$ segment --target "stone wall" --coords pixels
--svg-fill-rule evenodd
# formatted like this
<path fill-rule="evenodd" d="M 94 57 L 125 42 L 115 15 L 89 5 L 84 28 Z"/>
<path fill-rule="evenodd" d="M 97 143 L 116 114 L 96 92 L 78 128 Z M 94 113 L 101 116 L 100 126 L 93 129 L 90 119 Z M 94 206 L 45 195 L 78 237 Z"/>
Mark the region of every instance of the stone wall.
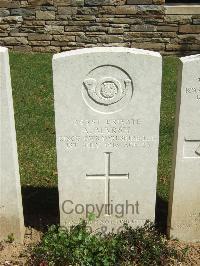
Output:
<path fill-rule="evenodd" d="M 200 50 L 200 6 L 192 6 L 189 8 L 182 6 L 178 8 L 173 6 L 169 7 L 164 5 L 164 0 L 20 0 L 22 1 L 0 0 L 0 45 L 9 47 L 14 50 L 21 51 L 48 52 L 57 52 L 86 47 L 101 46 L 121 46 L 141 48 L 159 51 L 165 54 L 181 53 L 183 54 L 198 53 Z"/>

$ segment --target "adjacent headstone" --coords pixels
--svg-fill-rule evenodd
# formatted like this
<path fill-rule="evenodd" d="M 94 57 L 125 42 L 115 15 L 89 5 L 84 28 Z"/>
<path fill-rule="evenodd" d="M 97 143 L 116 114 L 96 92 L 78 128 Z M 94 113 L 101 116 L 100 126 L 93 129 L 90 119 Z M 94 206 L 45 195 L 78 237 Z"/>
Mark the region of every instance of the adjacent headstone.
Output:
<path fill-rule="evenodd" d="M 188 241 L 200 241 L 200 55 L 190 56 L 180 59 L 180 70 L 177 101 L 177 111 L 174 148 L 174 160 L 173 173 L 171 185 L 171 192 L 169 206 L 168 229 L 168 233 L 170 237 Z"/>
<path fill-rule="evenodd" d="M 14 119 L 13 105 L 11 83 L 10 76 L 9 61 L 8 52 L 7 48 L 0 47 L 0 240 L 7 239 L 7 237 L 13 235 L 15 241 L 22 242 L 24 234 L 24 227 L 22 205 L 21 194 L 18 159 L 16 140 L 15 124 Z"/>
<path fill-rule="evenodd" d="M 120 230 L 121 226 L 126 222 L 133 227 L 143 225 L 146 220 L 154 221 L 156 193 L 159 132 L 162 65 L 162 59 L 159 53 L 135 49 L 123 48 L 91 48 L 61 53 L 54 56 L 53 61 L 57 147 L 61 225 L 68 227 L 79 222 L 80 218 L 85 219 L 89 218 L 92 228 L 104 232 Z"/>

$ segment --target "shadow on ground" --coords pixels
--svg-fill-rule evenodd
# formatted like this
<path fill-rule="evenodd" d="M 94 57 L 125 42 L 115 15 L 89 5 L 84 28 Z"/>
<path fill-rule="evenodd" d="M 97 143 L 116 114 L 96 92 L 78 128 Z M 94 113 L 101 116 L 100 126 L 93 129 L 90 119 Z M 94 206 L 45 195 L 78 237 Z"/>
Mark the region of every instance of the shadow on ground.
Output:
<path fill-rule="evenodd" d="M 42 231 L 43 231 L 50 225 L 59 223 L 59 210 L 58 189 L 56 188 L 49 188 L 29 187 L 22 187 L 22 193 L 24 210 L 25 226 L 30 226 L 37 230 Z"/>
<path fill-rule="evenodd" d="M 166 234 L 167 230 L 167 224 L 168 206 L 168 202 L 164 200 L 158 195 L 157 196 L 156 203 L 155 220 L 156 226 L 158 230 L 159 231 L 164 234 Z"/>

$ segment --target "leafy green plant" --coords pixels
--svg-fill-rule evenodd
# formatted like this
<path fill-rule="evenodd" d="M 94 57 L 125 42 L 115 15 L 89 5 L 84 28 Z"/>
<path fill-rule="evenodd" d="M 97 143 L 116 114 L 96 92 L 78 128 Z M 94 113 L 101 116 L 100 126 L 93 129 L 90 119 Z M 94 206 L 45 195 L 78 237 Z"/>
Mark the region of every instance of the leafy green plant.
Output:
<path fill-rule="evenodd" d="M 31 265 L 54 266 L 76 265 L 85 266 L 103 266 L 126 265 L 164 265 L 171 265 L 172 260 L 181 260 L 182 253 L 169 247 L 166 240 L 157 232 L 153 224 L 146 222 L 144 226 L 134 229 L 126 224 L 120 233 L 103 235 L 90 233 L 87 228 L 87 223 L 83 220 L 81 223 L 73 227 L 69 230 L 58 226 L 51 226 L 38 245 L 32 251 Z"/>
<path fill-rule="evenodd" d="M 12 233 L 8 235 L 7 240 L 8 243 L 13 243 L 14 241 L 14 234 Z"/>

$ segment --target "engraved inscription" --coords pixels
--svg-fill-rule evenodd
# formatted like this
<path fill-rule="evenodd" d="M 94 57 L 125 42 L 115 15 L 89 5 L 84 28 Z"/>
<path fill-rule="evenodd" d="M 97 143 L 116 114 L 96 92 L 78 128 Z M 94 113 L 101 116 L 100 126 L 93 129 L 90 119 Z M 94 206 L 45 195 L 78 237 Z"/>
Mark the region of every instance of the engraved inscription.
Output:
<path fill-rule="evenodd" d="M 102 65 L 90 71 L 83 81 L 82 92 L 83 98 L 86 103 L 92 110 L 97 111 L 103 113 L 112 113 L 120 110 L 125 107 L 127 103 L 131 100 L 133 92 L 133 87 L 132 80 L 126 72 L 120 68 L 116 66 L 106 65 Z"/>
<path fill-rule="evenodd" d="M 188 96 L 196 96 L 194 97 L 198 100 L 200 100 L 200 88 L 199 86 L 200 78 L 197 79 L 198 83 L 197 86 L 190 87 L 186 87 L 185 90 L 185 94 Z"/>
<path fill-rule="evenodd" d="M 139 126 L 139 129 L 144 122 L 140 119 L 110 119 L 100 120 L 96 119 L 92 120 L 77 120 L 72 121 L 76 129 L 77 135 L 73 135 L 59 136 L 58 139 L 59 143 L 63 143 L 65 149 L 70 150 L 81 148 L 86 149 L 97 149 L 101 148 L 110 149 L 110 148 L 114 149 L 127 148 L 125 149 L 142 148 L 149 148 L 151 144 L 157 140 L 154 136 L 149 136 L 141 135 L 136 133 L 136 130 Z"/>
<path fill-rule="evenodd" d="M 186 213 L 185 219 L 181 221 L 180 221 L 173 226 L 174 228 L 181 229 L 181 228 L 186 229 L 184 228 L 192 229 L 194 231 L 199 231 L 200 225 L 200 211 L 199 213 L 197 209 L 197 212 L 190 213 Z"/>
<path fill-rule="evenodd" d="M 127 136 L 118 136 L 114 135 L 108 136 L 101 136 L 93 135 L 91 136 L 61 136 L 58 138 L 59 142 L 65 144 L 64 148 L 68 150 L 77 149 L 79 148 L 90 149 L 108 148 L 119 149 L 123 148 L 123 149 L 144 148 L 149 148 L 152 142 L 156 141 L 155 137 L 151 136 L 150 137 L 133 135 Z"/>

